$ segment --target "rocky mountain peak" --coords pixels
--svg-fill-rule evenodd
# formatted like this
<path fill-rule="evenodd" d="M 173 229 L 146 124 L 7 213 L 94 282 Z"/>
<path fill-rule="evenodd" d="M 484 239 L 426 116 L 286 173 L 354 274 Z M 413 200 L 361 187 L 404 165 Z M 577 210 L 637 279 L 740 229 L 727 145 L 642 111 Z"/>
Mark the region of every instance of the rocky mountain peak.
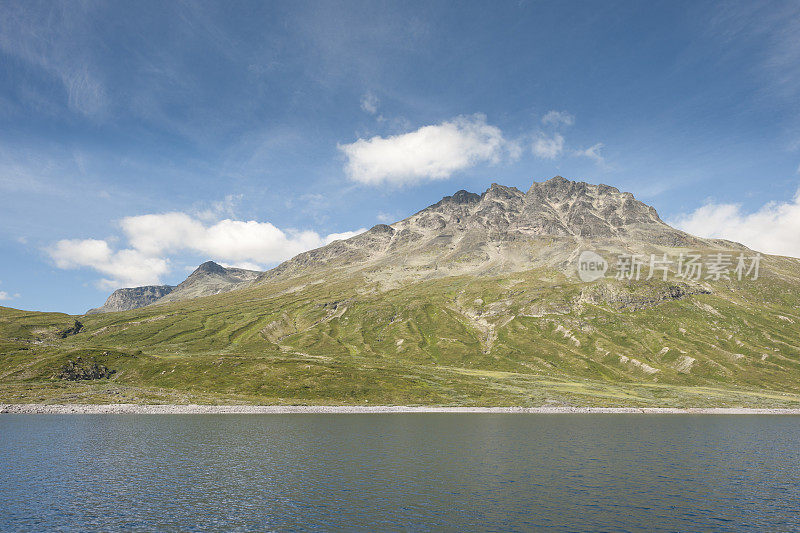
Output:
<path fill-rule="evenodd" d="M 527 192 L 495 183 L 481 194 L 460 190 L 407 218 L 390 225 L 379 225 L 357 236 L 302 253 L 260 276 L 261 281 L 309 273 L 321 268 L 368 269 L 370 278 L 398 285 L 403 280 L 459 274 L 523 270 L 538 266 L 565 268 L 577 250 L 596 245 L 605 249 L 650 251 L 662 247 L 708 247 L 714 243 L 687 234 L 662 222 L 653 208 L 611 186 L 570 180 L 558 175 L 545 181 L 534 182 Z"/>
<path fill-rule="evenodd" d="M 571 181 L 559 175 L 548 180 L 533 183 L 526 194 L 516 188 L 494 183 L 480 195 L 461 190 L 408 218 L 391 226 L 396 230 L 406 229 L 412 231 L 416 228 L 424 232 L 461 232 L 481 228 L 494 232 L 498 231 L 534 235 L 545 235 L 590 237 L 627 236 L 633 228 L 646 226 L 655 232 L 675 231 L 662 222 L 653 208 L 637 200 L 629 193 L 621 193 L 617 188 L 602 184 L 595 185 L 582 181 Z"/>
<path fill-rule="evenodd" d="M 227 272 L 226 268 L 213 261 L 207 261 L 198 266 L 198 268 L 191 275 L 200 274 L 212 274 L 223 275 Z"/>
<path fill-rule="evenodd" d="M 490 187 L 480 196 L 482 200 L 507 200 L 515 198 L 521 198 L 523 194 L 520 190 L 515 187 L 504 186 L 493 182 Z"/>
<path fill-rule="evenodd" d="M 473 204 L 479 201 L 481 197 L 480 195 L 464 190 L 459 190 L 451 196 L 446 196 L 441 200 L 432 206 L 430 207 L 439 207 L 449 205 L 466 205 Z"/>
<path fill-rule="evenodd" d="M 237 286 L 249 283 L 257 278 L 260 272 L 230 267 L 224 267 L 213 261 L 207 261 L 201 265 L 181 283 L 177 286 L 175 292 L 167 297 L 162 301 L 171 301 L 185 298 L 185 294 L 198 295 L 215 294 L 224 290 L 233 288 Z"/>
<path fill-rule="evenodd" d="M 501 271 L 517 271 L 544 266 L 562 269 L 571 264 L 577 251 L 595 246 L 605 249 L 651 251 L 663 247 L 709 247 L 720 244 L 689 235 L 665 224 L 653 208 L 635 199 L 633 195 L 604 184 L 596 185 L 556 176 L 548 180 L 533 183 L 527 192 L 494 183 L 481 194 L 460 190 L 407 218 L 390 225 L 379 224 L 356 236 L 304 252 L 264 273 L 222 266 L 212 261 L 201 264 L 183 283 L 156 301 L 164 303 L 225 292 L 264 281 L 291 277 L 331 268 L 369 272 L 368 277 L 388 284 L 401 284 L 403 280 L 437 276 L 491 273 Z"/>
<path fill-rule="evenodd" d="M 226 268 L 213 261 L 207 261 L 202 264 L 189 275 L 183 282 L 176 286 L 149 286 L 119 289 L 114 292 L 102 307 L 88 311 L 86 314 L 128 310 L 150 305 L 185 300 L 225 292 L 249 285 L 257 279 L 261 272 L 235 268 Z"/>
<path fill-rule="evenodd" d="M 595 185 L 580 181 L 572 181 L 559 176 L 543 182 L 535 182 L 525 195 L 524 207 L 516 227 L 525 228 L 541 234 L 571 235 L 584 236 L 627 236 L 635 228 L 649 227 L 653 232 L 660 233 L 678 232 L 662 222 L 654 208 L 636 200 L 631 193 L 621 193 L 617 188 L 602 184 Z"/>
<path fill-rule="evenodd" d="M 171 293 L 177 287 L 166 285 L 160 285 L 158 286 L 146 286 L 130 288 L 123 288 L 115 290 L 108 298 L 102 307 L 89 310 L 86 314 L 94 314 L 99 313 L 130 310 L 146 306 L 151 304 Z"/>

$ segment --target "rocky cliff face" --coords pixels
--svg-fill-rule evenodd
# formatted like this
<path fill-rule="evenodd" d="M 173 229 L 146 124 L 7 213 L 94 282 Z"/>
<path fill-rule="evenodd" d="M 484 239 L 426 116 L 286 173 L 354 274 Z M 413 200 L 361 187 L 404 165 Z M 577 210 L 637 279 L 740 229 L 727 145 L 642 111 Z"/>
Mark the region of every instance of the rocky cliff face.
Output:
<path fill-rule="evenodd" d="M 606 185 L 595 185 L 567 180 L 560 176 L 544 182 L 535 182 L 526 193 L 515 188 L 494 184 L 481 195 L 461 191 L 392 226 L 397 232 L 409 231 L 422 236 L 437 232 L 448 233 L 484 232 L 495 240 L 513 240 L 522 237 L 532 238 L 548 236 L 580 238 L 605 238 L 614 237 L 653 244 L 674 245 L 699 245 L 703 241 L 671 227 L 660 219 L 655 209 L 635 199 L 633 195 Z"/>
<path fill-rule="evenodd" d="M 208 261 L 200 265 L 189 277 L 176 287 L 174 291 L 162 298 L 159 303 L 178 301 L 216 294 L 244 287 L 255 281 L 261 272 L 229 267 L 224 267 L 212 261 Z"/>
<path fill-rule="evenodd" d="M 735 248 L 741 246 L 734 243 L 698 238 L 671 227 L 661 220 L 655 209 L 635 199 L 633 195 L 607 185 L 594 185 L 557 176 L 547 181 L 534 183 L 527 192 L 496 184 L 480 195 L 462 190 L 393 225 L 377 225 L 361 235 L 301 254 L 263 275 L 262 280 L 303 274 L 322 267 L 353 269 L 365 269 L 373 280 L 399 284 L 407 280 L 461 274 L 477 274 L 518 271 L 545 266 L 567 271 L 581 248 L 602 249 L 611 252 L 657 253 L 669 248 Z"/>
<path fill-rule="evenodd" d="M 146 306 L 151 304 L 173 291 L 176 287 L 167 285 L 162 285 L 158 286 L 146 286 L 130 288 L 124 288 L 114 291 L 108 298 L 102 307 L 89 310 L 86 314 L 90 314 L 130 310 Z"/>
<path fill-rule="evenodd" d="M 208 261 L 199 266 L 187 279 L 177 286 L 149 286 L 118 289 L 109 297 L 104 306 L 88 311 L 87 314 L 130 310 L 154 304 L 178 301 L 216 294 L 246 286 L 255 280 L 261 273 L 256 271 L 234 268 L 226 268 L 212 261 Z"/>

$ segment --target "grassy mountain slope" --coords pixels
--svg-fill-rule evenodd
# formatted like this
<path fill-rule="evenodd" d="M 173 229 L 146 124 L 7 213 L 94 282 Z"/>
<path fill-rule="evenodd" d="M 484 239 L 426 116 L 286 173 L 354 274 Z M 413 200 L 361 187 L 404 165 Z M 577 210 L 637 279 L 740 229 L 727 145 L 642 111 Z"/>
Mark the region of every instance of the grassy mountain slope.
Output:
<path fill-rule="evenodd" d="M 317 273 L 266 282 L 233 292 L 123 312 L 78 317 L 0 309 L 0 395 L 3 401 L 171 401 L 334 404 L 381 403 L 471 405 L 499 405 L 800 406 L 800 261 L 770 256 L 765 262 L 760 279 L 692 285 L 658 281 L 581 283 L 557 269 L 545 268 L 478 277 L 466 275 L 429 279 L 387 289 L 368 271 L 322 276 Z M 58 378 L 68 361 L 82 365 L 97 364 L 115 371 L 111 378 L 75 381 Z"/>

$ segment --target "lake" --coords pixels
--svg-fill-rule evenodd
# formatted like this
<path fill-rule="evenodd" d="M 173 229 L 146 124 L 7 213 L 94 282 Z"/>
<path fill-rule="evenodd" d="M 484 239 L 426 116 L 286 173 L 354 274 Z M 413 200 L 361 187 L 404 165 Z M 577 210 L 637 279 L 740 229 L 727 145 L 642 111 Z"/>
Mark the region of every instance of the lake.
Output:
<path fill-rule="evenodd" d="M 800 417 L 787 416 L 535 414 L 416 414 L 148 415 L 0 415 L 0 530 L 29 531 L 140 530 L 229 530 L 252 531 L 352 530 L 653 531 L 800 531 Z"/>

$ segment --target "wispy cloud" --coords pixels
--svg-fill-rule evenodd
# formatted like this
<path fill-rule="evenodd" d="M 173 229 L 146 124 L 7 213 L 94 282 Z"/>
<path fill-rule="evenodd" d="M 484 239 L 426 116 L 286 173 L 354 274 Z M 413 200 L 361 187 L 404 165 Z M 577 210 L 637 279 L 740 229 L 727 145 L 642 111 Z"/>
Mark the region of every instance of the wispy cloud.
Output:
<path fill-rule="evenodd" d="M 586 149 L 569 149 L 563 132 L 569 127 L 575 124 L 575 116 L 566 111 L 550 110 L 541 119 L 544 131 L 538 131 L 535 135 L 531 147 L 533 155 L 541 159 L 552 160 L 560 158 L 564 153 L 570 153 L 574 156 L 590 158 L 600 166 L 605 166 L 605 160 L 600 152 L 603 147 L 603 143 L 598 143 Z"/>
<path fill-rule="evenodd" d="M 778 96 L 786 98 L 796 98 L 800 93 L 800 12 L 800 2 L 729 2 L 715 5 L 715 15 L 711 20 L 709 31 L 723 42 L 731 59 L 738 61 L 743 49 L 753 52 L 757 59 L 754 65 L 754 80 L 762 85 L 762 90 L 770 96 Z"/>
<path fill-rule="evenodd" d="M 604 146 L 604 143 L 597 143 L 587 148 L 580 150 L 575 150 L 573 154 L 576 156 L 588 158 L 592 160 L 600 166 L 605 166 L 605 158 L 602 156 L 601 151 Z"/>
<path fill-rule="evenodd" d="M 214 221 L 227 217 L 236 218 L 235 209 L 238 202 L 242 199 L 243 195 L 239 194 L 228 194 L 222 200 L 212 202 L 210 206 L 197 212 L 196 216 L 200 219 L 207 222 Z"/>
<path fill-rule="evenodd" d="M 366 112 L 373 115 L 377 113 L 379 100 L 375 94 L 371 92 L 368 92 L 362 96 L 360 103 L 361 109 Z"/>
<path fill-rule="evenodd" d="M 554 159 L 560 156 L 564 150 L 564 137 L 560 134 L 555 134 L 551 137 L 546 136 L 545 134 L 540 132 L 532 143 L 532 151 L 535 156 L 544 159 Z"/>
<path fill-rule="evenodd" d="M 0 190 L 15 193 L 58 196 L 68 196 L 76 187 L 64 187 L 65 183 L 73 184 L 81 181 L 84 189 L 88 181 L 82 174 L 73 154 L 55 146 L 37 147 L 33 148 L 16 146 L 9 141 L 0 147 Z"/>
<path fill-rule="evenodd" d="M 74 3 L 47 2 L 38 4 L 26 2 L 5 4 L 0 22 L 0 51 L 20 60 L 56 79 L 63 86 L 65 106 L 74 112 L 93 117 L 102 116 L 110 103 L 99 69 L 95 67 L 91 52 L 95 45 L 90 41 L 95 34 L 90 30 L 91 20 L 86 3 Z M 21 87 L 21 93 L 32 92 L 32 87 Z M 19 77 L 16 82 L 23 83 L 24 77 Z"/>
<path fill-rule="evenodd" d="M 542 124 L 547 125 L 556 125 L 554 126 L 562 125 L 569 126 L 573 125 L 575 121 L 575 116 L 565 111 L 559 111 L 551 110 L 544 115 L 541 120 Z"/>

